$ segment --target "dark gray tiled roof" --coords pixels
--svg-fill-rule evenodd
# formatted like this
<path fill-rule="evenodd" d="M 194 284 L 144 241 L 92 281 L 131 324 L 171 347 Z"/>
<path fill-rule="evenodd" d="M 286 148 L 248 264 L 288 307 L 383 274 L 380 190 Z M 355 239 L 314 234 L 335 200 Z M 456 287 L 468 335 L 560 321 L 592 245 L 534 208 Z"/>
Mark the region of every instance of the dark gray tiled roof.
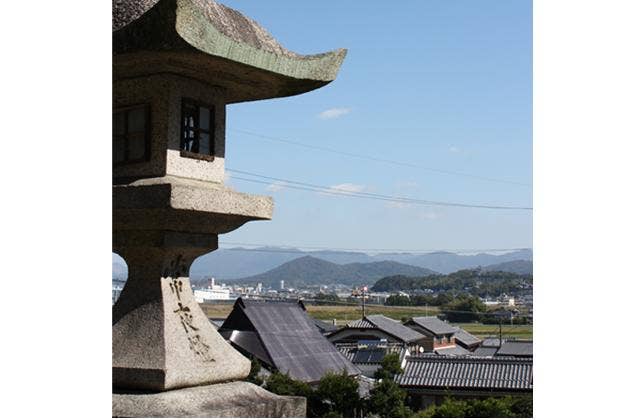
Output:
<path fill-rule="evenodd" d="M 427 355 L 409 357 L 403 373 L 396 376 L 395 380 L 401 387 L 418 388 L 469 390 L 481 390 L 528 391 L 533 389 L 532 364 L 532 359 L 503 358 L 481 358 L 470 356 L 442 356 L 425 354 Z"/>
<path fill-rule="evenodd" d="M 320 331 L 320 332 L 325 333 L 336 331 L 338 327 L 327 322 L 313 318 L 311 318 L 314 323 L 316 326 Z"/>
<path fill-rule="evenodd" d="M 353 321 L 347 324 L 348 327 L 353 328 L 376 328 L 376 325 L 372 323 L 365 318 L 359 320 Z"/>
<path fill-rule="evenodd" d="M 401 324 L 401 323 L 382 315 L 369 315 L 364 318 L 379 329 L 402 340 L 406 343 L 412 343 L 424 338 L 424 336 L 418 332 Z"/>
<path fill-rule="evenodd" d="M 439 335 L 452 334 L 456 332 L 456 327 L 453 326 L 441 320 L 436 317 L 414 317 L 410 319 L 418 325 L 435 335 Z"/>
<path fill-rule="evenodd" d="M 475 356 L 488 357 L 493 357 L 497 350 L 497 348 L 495 347 L 485 347 L 481 346 L 476 349 L 472 354 Z"/>
<path fill-rule="evenodd" d="M 460 343 L 468 347 L 479 344 L 483 341 L 479 338 L 474 336 L 461 328 L 456 327 L 458 328 L 454 334 L 455 341 Z"/>
<path fill-rule="evenodd" d="M 457 346 L 438 349 L 435 349 L 434 352 L 435 354 L 444 355 L 468 355 L 472 353 L 468 351 L 468 350 L 460 346 L 456 345 Z"/>
<path fill-rule="evenodd" d="M 510 341 L 504 342 L 494 355 L 496 356 L 505 356 L 528 357 L 533 357 L 533 342 L 528 340 L 524 340 L 520 341 Z"/>
<path fill-rule="evenodd" d="M 356 375 L 361 372 L 341 354 L 337 350 L 320 332 L 313 321 L 299 304 L 283 302 L 262 302 L 246 300 L 239 298 L 234 305 L 234 309 L 221 328 L 221 331 L 234 330 L 253 331 L 259 339 L 274 365 L 280 372 L 287 373 L 293 378 L 307 382 L 315 382 L 330 371 L 339 373 L 346 369 L 348 375 Z M 251 352 L 251 347 L 244 350 Z M 241 343 L 234 343 L 241 347 Z"/>

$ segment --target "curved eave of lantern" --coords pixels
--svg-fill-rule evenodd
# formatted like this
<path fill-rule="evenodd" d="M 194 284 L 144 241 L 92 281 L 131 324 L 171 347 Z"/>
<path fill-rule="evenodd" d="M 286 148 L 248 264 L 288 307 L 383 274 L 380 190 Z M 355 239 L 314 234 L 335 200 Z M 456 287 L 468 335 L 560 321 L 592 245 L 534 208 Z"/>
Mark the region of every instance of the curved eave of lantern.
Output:
<path fill-rule="evenodd" d="M 114 28 L 113 37 L 114 56 L 113 61 L 115 80 L 161 73 L 180 74 L 213 85 L 223 87 L 226 92 L 226 102 L 231 103 L 296 95 L 322 87 L 335 79 L 346 54 L 346 50 L 342 49 L 314 55 L 299 55 L 288 51 L 276 44 L 281 53 L 263 49 L 242 41 L 242 35 L 233 38 L 220 31 L 207 15 L 205 8 L 210 7 L 209 0 L 159 0 L 155 3 L 151 0 L 146 0 L 150 7 L 122 26 Z M 130 2 L 125 1 L 123 8 Z"/>

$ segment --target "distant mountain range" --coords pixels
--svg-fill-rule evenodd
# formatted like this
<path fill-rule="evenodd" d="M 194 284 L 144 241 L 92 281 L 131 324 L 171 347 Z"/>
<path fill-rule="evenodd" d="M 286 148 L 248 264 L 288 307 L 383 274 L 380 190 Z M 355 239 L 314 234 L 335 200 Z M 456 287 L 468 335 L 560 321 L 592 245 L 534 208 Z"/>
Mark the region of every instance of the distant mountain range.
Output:
<path fill-rule="evenodd" d="M 501 271 L 519 274 L 533 274 L 533 262 L 526 260 L 516 260 L 497 264 L 495 264 L 483 267 L 483 271 Z"/>
<path fill-rule="evenodd" d="M 459 254 L 448 252 L 438 252 L 418 254 L 408 253 L 384 253 L 372 255 L 360 252 L 326 251 L 302 251 L 297 249 L 271 247 L 254 249 L 240 248 L 221 249 L 205 255 L 194 261 L 189 274 L 194 280 L 206 277 L 214 277 L 220 280 L 240 279 L 264 273 L 286 263 L 307 255 L 336 264 L 368 263 L 388 261 L 428 269 L 439 273 L 448 274 L 463 269 L 483 267 L 520 260 L 533 261 L 533 254 L 531 249 L 524 249 L 499 255 L 484 253 L 472 255 Z M 113 276 L 117 274 L 126 277 L 126 266 L 119 257 L 114 255 L 113 264 Z"/>
<path fill-rule="evenodd" d="M 423 276 L 436 273 L 431 270 L 399 263 L 394 261 L 381 261 L 361 263 L 337 264 L 310 256 L 306 256 L 284 263 L 278 267 L 261 274 L 244 278 L 228 281 L 232 283 L 246 283 L 255 284 L 259 282 L 265 286 L 280 288 L 280 281 L 284 281 L 286 288 L 325 284 L 343 284 L 351 286 L 366 284 L 373 284 L 378 280 L 389 275 Z"/>

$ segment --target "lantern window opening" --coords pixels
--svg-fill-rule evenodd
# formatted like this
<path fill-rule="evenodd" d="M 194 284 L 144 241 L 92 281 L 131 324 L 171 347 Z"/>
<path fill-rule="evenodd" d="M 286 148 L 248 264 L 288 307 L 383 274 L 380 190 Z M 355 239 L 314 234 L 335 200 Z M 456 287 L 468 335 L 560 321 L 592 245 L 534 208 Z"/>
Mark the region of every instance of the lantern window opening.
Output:
<path fill-rule="evenodd" d="M 112 118 L 112 161 L 114 165 L 118 165 L 144 162 L 149 160 L 150 151 L 149 130 L 150 126 L 149 122 L 150 116 L 149 107 L 146 103 L 142 105 L 136 105 L 115 109 Z"/>
<path fill-rule="evenodd" d="M 215 151 L 214 126 L 215 108 L 211 105 L 196 101 L 192 99 L 183 98 L 182 102 L 180 146 L 181 156 L 184 157 L 208 160 L 213 160 Z"/>

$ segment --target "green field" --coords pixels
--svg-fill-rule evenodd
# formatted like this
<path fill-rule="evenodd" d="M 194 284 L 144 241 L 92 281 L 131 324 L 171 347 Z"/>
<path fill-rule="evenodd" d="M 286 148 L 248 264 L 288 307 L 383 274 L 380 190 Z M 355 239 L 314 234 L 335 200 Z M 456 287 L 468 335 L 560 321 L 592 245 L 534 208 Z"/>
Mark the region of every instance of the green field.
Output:
<path fill-rule="evenodd" d="M 360 319 L 362 311 L 360 306 L 330 305 L 324 305 L 320 306 L 307 304 L 306 307 L 309 314 L 314 318 L 327 321 L 331 321 L 335 319 L 337 324 L 342 325 L 354 320 Z M 431 316 L 441 313 L 437 307 L 429 307 L 427 313 L 424 306 L 416 307 L 412 306 L 400 307 L 370 306 L 366 306 L 366 314 L 381 314 L 399 320 L 415 316 L 425 316 L 426 313 Z M 232 308 L 232 304 L 201 304 L 201 306 L 208 317 L 227 317 Z"/>
<path fill-rule="evenodd" d="M 342 325 L 354 320 L 360 319 L 361 315 L 361 307 L 355 306 L 332 305 L 328 306 L 306 305 L 308 313 L 314 318 L 332 322 L 335 318 L 337 325 Z M 400 307 L 366 306 L 366 314 L 381 314 L 394 319 L 399 320 L 416 316 L 425 316 L 425 307 L 418 307 L 412 306 Z M 470 333 L 481 338 L 488 336 L 497 336 L 499 328 L 497 325 L 488 325 L 477 323 L 462 323 L 460 324 L 453 324 L 461 327 Z M 533 334 L 533 325 L 503 325 L 502 331 L 504 336 L 526 339 L 531 339 Z M 207 316 L 211 317 L 226 318 L 231 311 L 233 304 L 209 304 L 205 303 L 200 305 Z M 441 313 L 438 307 L 428 307 L 428 315 L 431 316 Z"/>

